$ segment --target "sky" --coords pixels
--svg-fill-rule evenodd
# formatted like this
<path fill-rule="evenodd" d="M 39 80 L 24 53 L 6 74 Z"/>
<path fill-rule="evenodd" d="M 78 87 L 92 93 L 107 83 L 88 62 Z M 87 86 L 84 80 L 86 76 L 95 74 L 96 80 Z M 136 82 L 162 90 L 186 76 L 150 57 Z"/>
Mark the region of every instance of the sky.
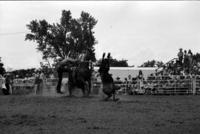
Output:
<path fill-rule="evenodd" d="M 20 69 L 25 68 L 39 67 L 42 60 L 41 53 L 36 50 L 37 43 L 29 41 L 25 41 L 25 36 L 29 31 L 26 26 L 32 20 L 39 20 L 44 19 L 51 23 L 59 22 L 62 10 L 70 10 L 73 18 L 79 18 L 81 11 L 85 11 L 89 13 L 99 21 L 94 28 L 95 36 L 98 42 L 95 47 L 96 57 L 97 59 L 101 58 L 103 52 L 111 52 L 112 57 L 119 60 L 124 59 L 128 60 L 128 64 L 137 66 L 146 61 L 155 59 L 161 61 L 166 62 L 175 57 L 176 59 L 179 48 L 187 49 L 191 49 L 193 53 L 200 52 L 200 2 L 196 1 L 16 1 L 0 1 L 0 56 L 6 68 Z"/>

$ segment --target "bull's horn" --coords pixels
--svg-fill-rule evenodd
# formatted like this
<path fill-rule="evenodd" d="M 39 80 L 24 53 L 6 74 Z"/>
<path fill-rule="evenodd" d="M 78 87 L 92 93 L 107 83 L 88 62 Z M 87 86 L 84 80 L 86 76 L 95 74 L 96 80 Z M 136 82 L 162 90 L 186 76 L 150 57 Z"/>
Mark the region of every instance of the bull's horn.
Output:
<path fill-rule="evenodd" d="M 110 58 L 111 53 L 108 53 L 107 58 Z"/>
<path fill-rule="evenodd" d="M 103 60 L 105 56 L 105 52 L 104 51 L 102 58 Z"/>

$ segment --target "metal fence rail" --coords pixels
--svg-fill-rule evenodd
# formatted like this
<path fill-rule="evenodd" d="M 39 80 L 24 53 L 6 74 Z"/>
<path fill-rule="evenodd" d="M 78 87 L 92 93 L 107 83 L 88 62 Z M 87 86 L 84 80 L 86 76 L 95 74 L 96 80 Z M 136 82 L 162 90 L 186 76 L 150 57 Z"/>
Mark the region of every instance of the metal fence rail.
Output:
<path fill-rule="evenodd" d="M 145 88 L 146 88 L 147 91 L 145 92 L 152 94 L 166 94 L 170 95 L 185 94 L 193 94 L 193 86 L 192 81 L 193 83 L 192 79 L 184 79 L 180 80 L 152 80 L 144 82 L 147 83 Z M 152 86 L 149 86 L 150 85 Z M 149 90 L 151 91 L 148 91 Z"/>
<path fill-rule="evenodd" d="M 135 81 L 137 82 L 127 84 L 123 83 L 115 83 L 116 85 L 120 87 L 120 89 L 116 92 L 121 93 L 128 93 L 151 94 L 153 95 L 158 94 L 171 95 L 175 95 L 188 94 L 186 95 L 193 94 L 200 94 L 200 79 L 192 78 L 188 79 L 182 79 L 176 80 L 178 79 L 162 80 L 153 80 Z M 20 92 L 20 90 L 30 90 L 34 88 L 34 79 L 15 79 L 12 86 L 13 88 L 16 92 Z M 45 80 L 45 85 L 48 87 L 55 87 L 57 84 L 58 79 L 56 78 L 50 78 Z M 99 93 L 99 89 L 101 88 L 101 82 L 93 81 L 92 84 L 92 93 L 97 94 Z M 0 82 L 2 81 L 0 78 Z"/>
<path fill-rule="evenodd" d="M 200 79 L 196 79 L 196 94 L 200 94 Z"/>

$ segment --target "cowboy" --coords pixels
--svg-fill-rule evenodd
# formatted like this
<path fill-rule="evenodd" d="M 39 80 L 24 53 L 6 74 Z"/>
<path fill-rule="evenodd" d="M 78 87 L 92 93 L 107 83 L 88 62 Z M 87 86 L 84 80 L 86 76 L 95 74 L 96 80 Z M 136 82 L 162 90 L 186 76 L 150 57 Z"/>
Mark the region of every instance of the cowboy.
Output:
<path fill-rule="evenodd" d="M 107 95 L 107 97 L 103 100 L 107 100 L 106 101 L 112 96 L 113 96 L 113 100 L 116 101 L 120 99 L 116 98 L 115 97 L 115 90 L 119 89 L 118 87 L 114 85 L 114 82 L 111 74 L 109 74 L 110 64 L 110 53 L 108 53 L 108 55 L 106 59 L 103 57 L 105 57 L 105 53 L 103 53 L 103 55 L 99 70 L 98 70 L 100 74 L 102 83 L 102 89 L 103 93 Z"/>
<path fill-rule="evenodd" d="M 110 69 L 110 53 L 108 53 L 108 55 L 106 59 L 104 59 L 105 55 L 105 53 L 103 53 L 103 56 L 101 66 L 99 70 L 100 73 L 103 72 L 107 74 L 108 74 L 108 73 Z"/>

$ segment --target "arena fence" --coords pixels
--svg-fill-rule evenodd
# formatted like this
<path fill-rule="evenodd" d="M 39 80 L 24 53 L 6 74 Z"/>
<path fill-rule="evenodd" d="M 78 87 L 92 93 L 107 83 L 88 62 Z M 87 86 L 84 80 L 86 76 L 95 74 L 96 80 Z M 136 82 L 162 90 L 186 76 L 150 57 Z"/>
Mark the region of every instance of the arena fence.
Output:
<path fill-rule="evenodd" d="M 196 94 L 200 94 L 200 79 L 196 79 L 195 83 L 196 81 L 196 83 L 193 84 L 197 86 L 193 88 L 196 90 L 193 92 Z"/>
<path fill-rule="evenodd" d="M 191 79 L 185 79 L 183 80 L 156 80 L 146 81 L 146 83 L 148 84 L 144 85 L 144 88 L 146 92 L 146 94 L 166 94 L 170 95 L 185 94 L 193 94 L 193 80 Z"/>
<path fill-rule="evenodd" d="M 192 78 L 188 78 L 190 79 L 183 79 L 159 80 L 139 80 L 134 82 L 134 84 L 132 83 L 124 83 L 126 84 L 121 83 L 117 83 L 115 84 L 121 88 L 116 92 L 119 94 L 140 94 L 159 95 L 187 95 L 194 94 L 192 95 L 199 94 L 200 94 L 200 79 Z M 100 87 L 101 83 L 95 83 L 93 87 L 95 89 Z"/>
<path fill-rule="evenodd" d="M 200 94 L 200 79 L 194 78 L 186 78 L 188 79 L 184 79 L 158 80 L 151 80 L 137 81 L 133 84 L 134 83 L 129 84 L 119 83 L 115 83 L 116 85 L 120 87 L 120 89 L 116 92 L 119 94 L 147 94 L 154 95 L 158 94 L 169 95 L 177 95 L 188 94 L 186 95 L 193 94 Z M 26 94 L 33 93 L 34 91 L 35 84 L 34 83 L 35 79 L 33 78 L 29 78 L 31 79 L 14 79 L 13 81 L 11 94 Z M 49 78 L 44 81 L 47 88 L 53 87 L 54 88 L 56 87 L 58 79 L 56 78 Z M 101 82 L 93 81 L 92 84 L 92 93 L 94 94 L 98 94 L 101 86 Z M 0 79 L 0 83 L 2 83 L 3 79 Z"/>

